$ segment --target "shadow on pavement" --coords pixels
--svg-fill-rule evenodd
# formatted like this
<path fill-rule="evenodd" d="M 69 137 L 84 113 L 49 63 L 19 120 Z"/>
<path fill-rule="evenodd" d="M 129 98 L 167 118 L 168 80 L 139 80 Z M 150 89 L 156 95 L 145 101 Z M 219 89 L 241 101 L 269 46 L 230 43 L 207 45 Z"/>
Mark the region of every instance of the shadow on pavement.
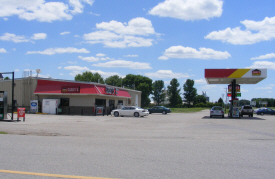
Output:
<path fill-rule="evenodd" d="M 212 118 L 209 117 L 211 116 L 205 116 L 201 119 L 229 119 L 242 120 L 265 120 L 265 119 L 257 117 L 248 117 L 234 118 L 230 118 L 226 116 L 224 118 L 220 117 L 216 117 L 212 116 Z"/>

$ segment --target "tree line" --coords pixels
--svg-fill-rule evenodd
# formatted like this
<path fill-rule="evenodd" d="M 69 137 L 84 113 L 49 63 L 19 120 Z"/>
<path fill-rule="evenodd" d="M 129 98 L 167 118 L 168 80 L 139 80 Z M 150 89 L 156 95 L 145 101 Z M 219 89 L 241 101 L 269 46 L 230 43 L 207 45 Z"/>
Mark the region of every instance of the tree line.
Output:
<path fill-rule="evenodd" d="M 129 89 L 137 90 L 142 92 L 141 99 L 141 107 L 145 107 L 149 106 L 151 100 L 150 100 L 149 96 L 152 95 L 152 99 L 156 102 L 157 105 L 163 104 L 168 97 L 169 107 L 183 107 L 183 100 L 181 96 L 181 92 L 180 84 L 176 78 L 172 79 L 166 90 L 165 88 L 163 80 L 158 80 L 154 81 L 148 77 L 140 75 L 129 74 L 122 78 L 117 75 L 111 76 L 105 79 L 98 73 L 94 73 L 87 71 L 75 76 L 75 81 L 82 81 L 93 82 L 115 86 L 119 87 L 123 87 Z M 192 105 L 196 105 L 198 104 L 205 108 L 206 103 L 206 98 L 202 95 L 197 95 L 197 90 L 194 86 L 194 80 L 187 79 L 183 87 L 184 92 L 183 97 L 185 102 L 185 106 L 189 107 Z"/>

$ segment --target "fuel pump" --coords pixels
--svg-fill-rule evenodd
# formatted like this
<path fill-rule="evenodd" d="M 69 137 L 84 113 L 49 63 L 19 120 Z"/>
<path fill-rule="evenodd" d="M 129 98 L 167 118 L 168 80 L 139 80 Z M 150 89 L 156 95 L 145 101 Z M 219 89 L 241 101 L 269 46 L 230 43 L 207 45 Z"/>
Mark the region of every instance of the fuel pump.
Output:
<path fill-rule="evenodd" d="M 7 92 L 3 91 L 0 91 L 0 120 L 8 119 L 7 118 Z"/>

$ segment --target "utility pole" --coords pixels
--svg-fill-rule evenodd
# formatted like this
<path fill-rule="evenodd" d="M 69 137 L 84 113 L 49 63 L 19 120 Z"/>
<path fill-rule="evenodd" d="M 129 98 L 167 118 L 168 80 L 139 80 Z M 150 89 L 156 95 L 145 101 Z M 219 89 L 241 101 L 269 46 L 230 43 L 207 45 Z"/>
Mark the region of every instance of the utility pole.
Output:
<path fill-rule="evenodd" d="M 225 98 L 225 112 L 226 114 L 226 110 L 227 98 L 227 88 L 224 88 L 226 93 L 224 94 L 226 95 Z"/>

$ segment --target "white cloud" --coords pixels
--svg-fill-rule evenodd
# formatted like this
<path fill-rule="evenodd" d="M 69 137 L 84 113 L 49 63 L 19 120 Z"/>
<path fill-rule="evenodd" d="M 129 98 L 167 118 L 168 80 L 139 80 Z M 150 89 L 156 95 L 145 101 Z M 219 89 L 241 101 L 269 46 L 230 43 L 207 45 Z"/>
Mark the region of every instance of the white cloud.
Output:
<path fill-rule="evenodd" d="M 66 31 L 65 32 L 61 32 L 60 35 L 66 35 L 71 33 L 67 31 Z"/>
<path fill-rule="evenodd" d="M 149 14 L 154 15 L 156 15 L 162 17 L 168 17 L 180 19 L 187 21 L 190 20 L 196 20 L 207 19 L 214 17 L 219 17 L 222 15 L 222 11 L 223 1 L 221 0 L 164 0 L 166 1 L 160 3 L 149 11 Z"/>
<path fill-rule="evenodd" d="M 206 80 L 203 78 L 204 79 L 194 80 L 195 84 L 207 84 Z"/>
<path fill-rule="evenodd" d="M 55 54 L 59 53 L 57 54 L 68 53 L 90 53 L 89 51 L 84 48 L 79 49 L 71 47 L 66 47 L 68 48 L 50 48 L 43 51 L 28 51 L 27 54 L 38 54 L 51 55 Z"/>
<path fill-rule="evenodd" d="M 64 67 L 65 70 L 69 70 L 73 72 L 69 73 L 69 75 L 73 76 L 77 76 L 75 75 L 80 74 L 84 71 L 90 71 L 90 69 L 89 68 L 85 66 L 86 67 L 74 66 L 68 66 Z"/>
<path fill-rule="evenodd" d="M 50 22 L 58 20 L 71 20 L 73 15 L 84 12 L 83 11 L 84 3 L 91 5 L 93 4 L 93 0 L 69 0 L 68 4 L 61 2 L 45 2 L 45 0 L 10 0 L 8 1 L 3 2 L 5 3 L 1 3 L 0 10 L 0 17 L 18 16 L 20 19 L 29 20 L 27 21 L 36 20 L 42 22 Z"/>
<path fill-rule="evenodd" d="M 95 55 L 98 57 L 102 57 L 106 56 L 106 55 L 102 53 L 99 53 Z"/>
<path fill-rule="evenodd" d="M 99 60 L 99 58 L 91 56 L 92 57 L 86 57 L 78 56 L 79 59 L 89 62 L 98 62 Z"/>
<path fill-rule="evenodd" d="M 138 57 L 138 55 L 124 55 L 124 57 Z"/>
<path fill-rule="evenodd" d="M 7 52 L 4 48 L 0 48 L 0 53 L 7 53 Z"/>
<path fill-rule="evenodd" d="M 256 61 L 249 67 L 247 68 L 263 68 L 275 70 L 275 62 L 263 61 Z"/>
<path fill-rule="evenodd" d="M 221 41 L 236 45 L 243 45 L 252 44 L 263 41 L 273 40 L 275 37 L 275 17 L 266 17 L 264 20 L 260 21 L 245 20 L 240 22 L 247 28 L 245 30 L 241 30 L 240 26 L 232 29 L 230 28 L 223 30 L 218 31 L 214 31 L 210 33 L 205 37 L 206 39 L 217 40 L 221 40 Z"/>
<path fill-rule="evenodd" d="M 90 14 L 95 16 L 99 16 L 101 15 L 96 13 L 90 12 Z"/>
<path fill-rule="evenodd" d="M 177 46 L 173 46 L 165 50 L 164 55 L 158 58 L 158 59 L 163 60 L 167 60 L 170 58 L 174 58 L 189 59 L 193 58 L 194 59 L 212 59 L 216 60 L 227 59 L 232 56 L 226 51 L 224 52 L 214 50 L 209 48 L 199 48 L 199 52 L 195 49 L 190 47 Z"/>
<path fill-rule="evenodd" d="M 76 61 L 72 62 L 73 61 L 69 61 L 66 63 L 73 64 L 77 64 L 77 62 Z"/>
<path fill-rule="evenodd" d="M 208 90 L 213 89 L 217 88 L 217 86 L 215 85 L 205 85 L 201 88 L 204 89 L 210 89 Z"/>
<path fill-rule="evenodd" d="M 98 74 L 102 75 L 103 78 L 107 78 L 114 75 L 118 75 L 118 76 L 122 77 L 122 75 L 116 72 L 104 72 L 100 70 L 90 70 L 90 72 L 95 73 L 100 73 Z"/>
<path fill-rule="evenodd" d="M 275 58 L 275 54 L 273 53 L 269 53 L 271 54 L 262 55 L 258 57 L 254 57 L 250 59 L 252 60 L 257 60 L 268 59 Z"/>
<path fill-rule="evenodd" d="M 61 65 L 59 68 L 58 66 L 58 69 L 62 69 Z"/>
<path fill-rule="evenodd" d="M 48 34 L 42 33 L 35 33 L 37 34 L 33 34 L 33 37 L 32 35 L 31 39 L 36 40 L 46 39 L 47 35 Z"/>
<path fill-rule="evenodd" d="M 96 56 L 98 57 L 92 57 L 94 56 L 88 57 L 78 56 L 78 58 L 84 61 L 91 62 L 105 61 L 108 60 L 114 60 L 114 59 L 107 57 L 103 57 L 106 55 L 102 54 L 97 54 Z"/>
<path fill-rule="evenodd" d="M 264 89 L 269 90 L 273 88 L 271 87 L 259 87 L 255 89 Z"/>
<path fill-rule="evenodd" d="M 179 73 L 175 73 L 170 70 L 159 70 L 159 71 L 152 73 L 145 73 L 145 76 L 147 76 L 151 78 L 161 78 L 159 79 L 164 78 L 187 78 L 190 76 L 187 74 Z"/>
<path fill-rule="evenodd" d="M 89 68 L 85 66 L 86 67 L 74 66 L 68 66 L 64 67 L 65 70 L 69 70 L 78 71 L 89 71 L 90 69 Z"/>
<path fill-rule="evenodd" d="M 6 33 L 2 36 L 0 36 L 0 40 L 5 41 L 11 41 L 16 43 L 25 42 L 29 42 L 30 40 L 24 36 L 18 36 L 14 34 Z"/>
<path fill-rule="evenodd" d="M 40 33 L 32 34 L 34 35 L 30 38 L 23 36 L 19 36 L 14 34 L 8 33 L 6 33 L 1 36 L 0 35 L 0 40 L 5 41 L 11 41 L 15 43 L 28 42 L 32 42 L 31 39 L 34 40 L 38 40 L 45 39 L 47 36 L 48 35 L 44 33 Z"/>
<path fill-rule="evenodd" d="M 118 34 L 133 35 L 148 35 L 153 34 L 155 33 L 154 29 L 150 20 L 140 17 L 136 17 L 138 18 L 134 18 L 129 21 L 127 25 L 125 22 L 125 26 L 123 23 L 119 22 L 113 20 L 109 22 L 104 22 L 97 24 L 96 25 L 97 29 L 101 29 L 105 31 L 110 31 L 114 32 Z"/>
<path fill-rule="evenodd" d="M 8 21 L 8 18 L 3 18 L 4 21 Z"/>
<path fill-rule="evenodd" d="M 88 43 L 92 44 L 101 43 L 105 45 L 105 47 L 117 48 L 136 47 L 148 47 L 153 45 L 152 43 L 153 39 L 141 37 L 140 36 L 158 35 L 155 32 L 150 20 L 143 18 L 139 17 L 137 18 L 132 19 L 127 23 L 118 22 L 116 21 L 104 22 L 96 24 L 97 31 L 86 34 L 83 35 L 83 39 Z"/>
<path fill-rule="evenodd" d="M 121 68 L 138 69 L 153 69 L 151 68 L 149 63 L 143 63 L 130 61 L 120 60 L 112 60 L 114 61 L 110 61 L 103 63 L 94 64 L 93 66 L 101 67 L 112 68 L 116 68 L 120 67 Z"/>
<path fill-rule="evenodd" d="M 61 76 L 65 75 L 63 73 L 59 73 L 60 77 Z"/>
<path fill-rule="evenodd" d="M 13 70 L 16 72 L 21 71 L 18 69 Z"/>

